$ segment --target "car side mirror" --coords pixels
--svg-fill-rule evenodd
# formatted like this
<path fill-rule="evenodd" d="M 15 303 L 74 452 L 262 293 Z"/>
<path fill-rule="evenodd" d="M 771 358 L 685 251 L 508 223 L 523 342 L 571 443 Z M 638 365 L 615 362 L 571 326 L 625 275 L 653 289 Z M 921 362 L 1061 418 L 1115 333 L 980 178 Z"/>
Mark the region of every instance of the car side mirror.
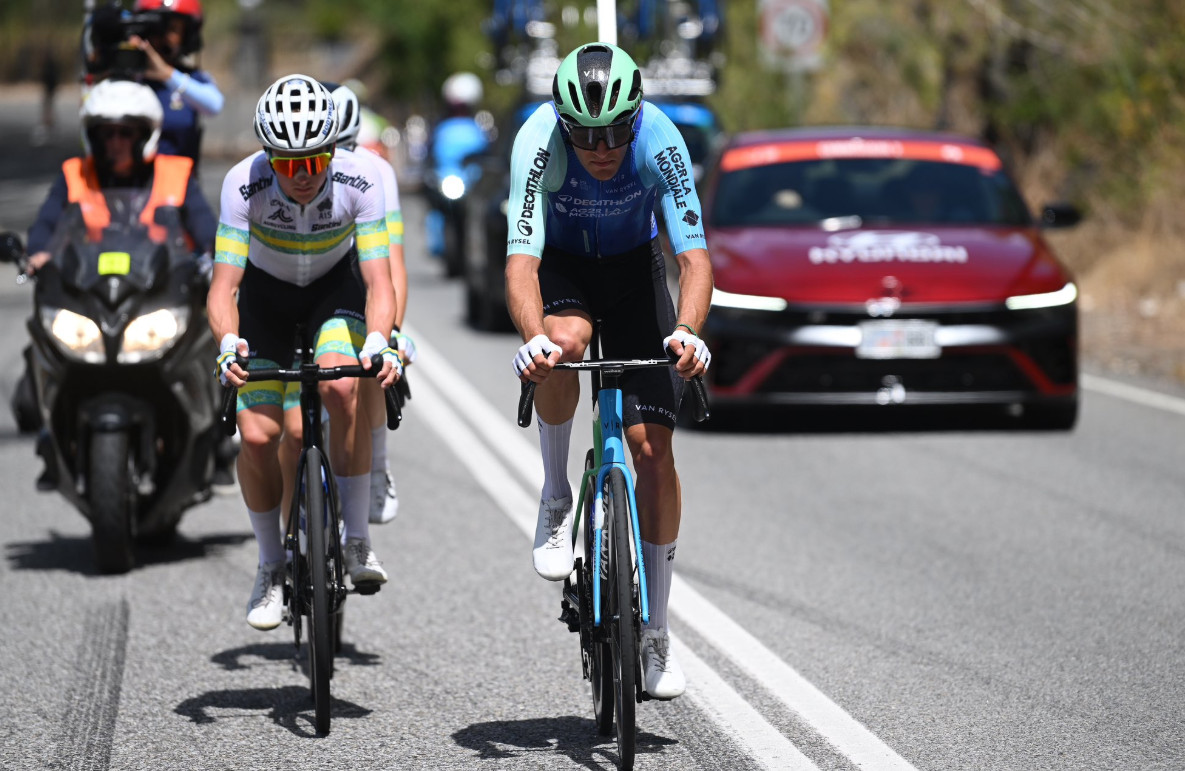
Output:
<path fill-rule="evenodd" d="M 0 262 L 15 263 L 19 261 L 24 255 L 24 245 L 21 239 L 16 233 L 10 231 L 6 231 L 0 234 Z"/>
<path fill-rule="evenodd" d="M 1040 223 L 1043 228 L 1062 228 L 1076 226 L 1082 219 L 1080 210 L 1072 204 L 1063 202 L 1045 204 L 1042 210 Z"/>

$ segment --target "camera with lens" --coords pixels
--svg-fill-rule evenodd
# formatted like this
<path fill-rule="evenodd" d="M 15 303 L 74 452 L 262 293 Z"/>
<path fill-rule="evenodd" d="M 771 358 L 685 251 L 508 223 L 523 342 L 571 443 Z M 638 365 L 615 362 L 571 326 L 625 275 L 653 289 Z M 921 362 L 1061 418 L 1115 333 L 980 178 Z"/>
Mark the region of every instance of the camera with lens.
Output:
<path fill-rule="evenodd" d="M 163 28 L 163 15 L 158 12 L 146 12 L 132 13 L 125 10 L 116 2 L 98 7 L 94 12 L 87 32 L 89 39 L 87 62 L 88 72 L 116 78 L 139 79 L 147 65 L 146 53 L 128 42 L 132 36 L 146 38 Z"/>

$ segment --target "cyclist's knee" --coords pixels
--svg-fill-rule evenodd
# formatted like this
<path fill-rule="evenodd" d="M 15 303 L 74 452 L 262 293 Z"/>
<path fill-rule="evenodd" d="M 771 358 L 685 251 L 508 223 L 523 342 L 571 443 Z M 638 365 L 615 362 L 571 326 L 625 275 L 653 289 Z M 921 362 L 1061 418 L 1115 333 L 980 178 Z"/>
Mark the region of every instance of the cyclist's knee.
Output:
<path fill-rule="evenodd" d="M 281 426 L 279 422 L 245 411 L 240 413 L 238 428 L 241 441 L 241 454 L 246 458 L 253 461 L 268 454 L 274 454 L 278 446 L 281 430 Z"/>
<path fill-rule="evenodd" d="M 583 315 L 553 315 L 545 318 L 545 330 L 549 339 L 563 350 L 561 361 L 569 362 L 582 360 L 591 339 L 592 330 L 591 323 Z"/>
<path fill-rule="evenodd" d="M 641 424 L 627 429 L 626 434 L 635 469 L 639 476 L 660 476 L 674 470 L 671 431 L 660 426 Z"/>
<path fill-rule="evenodd" d="M 345 378 L 338 380 L 321 383 L 321 395 L 324 406 L 332 415 L 354 415 L 356 411 L 358 395 L 358 381 L 354 378 Z"/>

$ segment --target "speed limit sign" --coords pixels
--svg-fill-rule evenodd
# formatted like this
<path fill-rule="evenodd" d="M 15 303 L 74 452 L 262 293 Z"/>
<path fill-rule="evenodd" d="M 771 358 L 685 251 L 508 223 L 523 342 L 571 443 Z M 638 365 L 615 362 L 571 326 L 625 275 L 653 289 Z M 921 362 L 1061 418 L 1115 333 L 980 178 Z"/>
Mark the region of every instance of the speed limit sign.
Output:
<path fill-rule="evenodd" d="M 821 63 L 821 51 L 826 34 L 828 18 L 828 8 L 826 0 L 760 0 L 758 8 L 760 46 L 768 58 L 792 70 L 816 69 Z"/>

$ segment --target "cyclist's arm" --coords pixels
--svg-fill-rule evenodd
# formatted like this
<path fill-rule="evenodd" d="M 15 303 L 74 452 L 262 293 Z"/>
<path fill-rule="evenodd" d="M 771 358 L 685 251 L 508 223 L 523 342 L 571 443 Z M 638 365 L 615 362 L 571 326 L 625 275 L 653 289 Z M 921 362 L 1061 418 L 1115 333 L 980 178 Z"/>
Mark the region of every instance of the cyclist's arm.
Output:
<path fill-rule="evenodd" d="M 525 342 L 544 333 L 543 318 L 543 309 L 538 274 L 541 259 L 531 255 L 516 253 L 508 257 L 505 271 L 507 306 L 512 320 Z"/>
<path fill-rule="evenodd" d="M 247 265 L 250 241 L 249 208 L 246 197 L 239 188 L 247 179 L 253 155 L 233 167 L 225 176 L 220 196 L 220 216 L 214 244 L 215 258 L 207 300 L 208 319 L 215 341 L 221 341 L 227 333 L 239 334 L 239 316 L 237 306 L 237 293 Z"/>
<path fill-rule="evenodd" d="M 215 341 L 221 341 L 227 333 L 238 336 L 239 324 L 239 317 L 237 305 L 237 293 L 245 271 L 241 268 L 224 262 L 215 262 L 207 298 L 207 311 L 210 327 Z"/>
<path fill-rule="evenodd" d="M 548 102 L 539 108 L 527 120 L 516 136 L 511 157 L 511 179 L 506 213 L 508 229 L 507 256 L 523 254 L 541 258 L 545 243 L 545 225 L 548 193 L 557 189 L 562 182 L 566 172 L 567 154 L 560 137 L 553 109 Z"/>
<path fill-rule="evenodd" d="M 404 229 L 398 191 L 398 185 L 394 170 L 389 162 L 379 155 L 368 150 L 378 168 L 383 184 L 385 208 L 385 220 L 389 241 L 389 262 L 391 281 L 395 291 L 396 307 L 395 325 L 401 328 L 404 322 L 408 298 L 408 280 L 403 250 L 403 237 Z"/>
<path fill-rule="evenodd" d="M 677 324 L 687 324 L 697 334 L 702 330 L 708 314 L 713 290 L 713 276 L 711 264 L 707 250 L 702 248 L 694 248 L 675 254 L 675 260 L 679 268 L 679 290 Z"/>

